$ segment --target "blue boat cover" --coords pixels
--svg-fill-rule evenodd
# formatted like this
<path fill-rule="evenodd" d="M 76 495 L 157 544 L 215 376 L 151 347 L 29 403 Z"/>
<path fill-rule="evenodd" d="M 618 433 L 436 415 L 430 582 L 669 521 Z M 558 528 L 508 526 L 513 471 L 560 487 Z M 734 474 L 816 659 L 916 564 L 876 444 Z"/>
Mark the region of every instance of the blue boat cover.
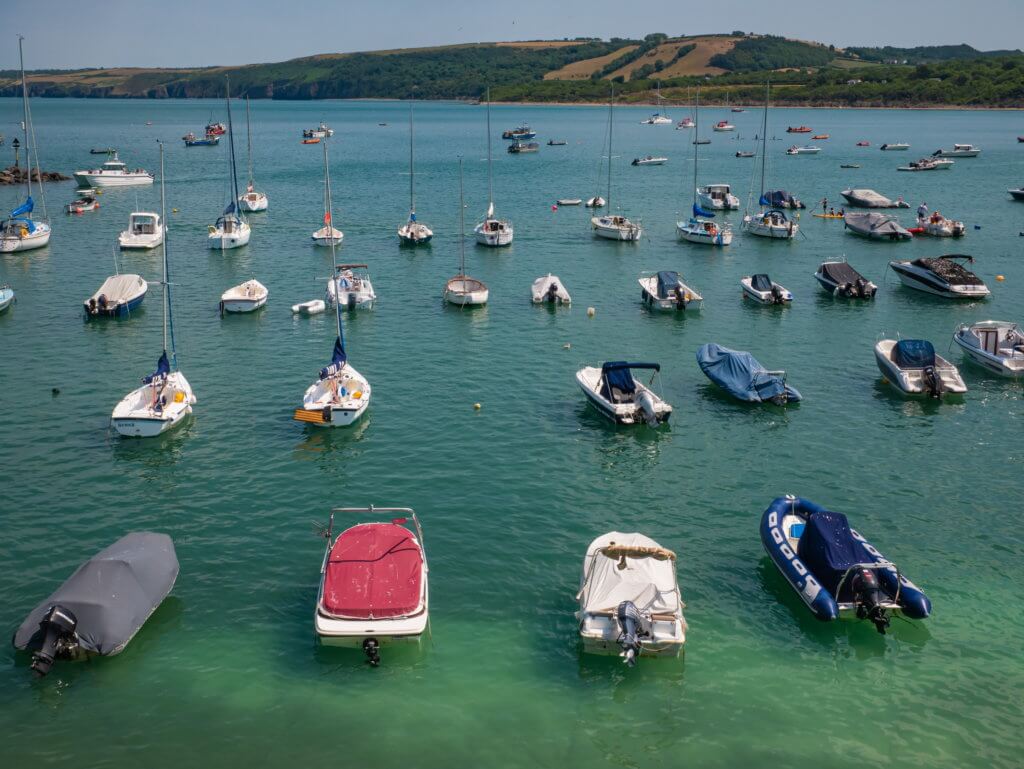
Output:
<path fill-rule="evenodd" d="M 933 345 L 927 340 L 901 340 L 896 343 L 893 353 L 893 360 L 900 368 L 922 368 L 935 365 L 935 354 Z"/>
<path fill-rule="evenodd" d="M 16 218 L 32 212 L 34 208 L 34 202 L 31 196 L 28 196 L 25 203 L 11 212 L 11 217 Z"/>
<path fill-rule="evenodd" d="M 168 375 L 170 371 L 170 367 L 166 351 L 165 349 L 159 359 L 156 371 L 152 374 L 142 379 L 143 384 L 150 384 L 159 379 Z"/>
<path fill-rule="evenodd" d="M 773 190 L 764 193 L 759 200 L 759 204 L 763 206 L 776 207 L 805 208 L 805 206 L 791 194 L 783 190 Z"/>
<path fill-rule="evenodd" d="M 336 337 L 332 358 L 332 364 L 322 369 L 319 374 L 319 379 L 323 380 L 339 372 L 344 366 L 347 360 L 347 355 L 343 344 L 340 337 Z"/>
<path fill-rule="evenodd" d="M 674 271 L 659 271 L 657 274 L 657 284 L 658 298 L 668 298 L 674 290 L 678 287 L 680 282 L 678 273 Z"/>
<path fill-rule="evenodd" d="M 699 207 L 695 202 L 692 207 L 693 215 L 696 217 L 714 218 L 715 214 L 711 212 L 705 210 Z"/>
<path fill-rule="evenodd" d="M 841 602 L 852 600 L 851 582 L 849 578 L 844 582 L 841 596 L 835 594 L 844 575 L 851 566 L 862 563 L 873 563 L 875 559 L 866 551 L 862 543 L 852 535 L 846 516 L 840 513 L 819 510 L 810 515 L 803 533 L 798 542 L 798 556 L 813 574 L 817 580 Z"/>
<path fill-rule="evenodd" d="M 751 284 L 753 289 L 759 291 L 771 291 L 773 287 L 770 277 L 766 274 L 756 274 L 752 277 Z"/>
<path fill-rule="evenodd" d="M 654 363 L 631 363 L 623 361 L 605 362 L 602 366 L 601 389 L 601 395 L 606 399 L 613 402 L 617 399 L 612 397 L 611 388 L 616 388 L 624 394 L 631 394 L 636 390 L 631 371 L 634 368 L 660 370 L 660 364 Z"/>
<path fill-rule="evenodd" d="M 713 343 L 708 343 L 699 348 L 696 355 L 698 364 L 705 375 L 736 398 L 750 402 L 768 401 L 785 395 L 787 401 L 793 402 L 801 399 L 799 392 L 785 383 L 783 376 L 768 372 L 749 352 L 732 350 Z"/>

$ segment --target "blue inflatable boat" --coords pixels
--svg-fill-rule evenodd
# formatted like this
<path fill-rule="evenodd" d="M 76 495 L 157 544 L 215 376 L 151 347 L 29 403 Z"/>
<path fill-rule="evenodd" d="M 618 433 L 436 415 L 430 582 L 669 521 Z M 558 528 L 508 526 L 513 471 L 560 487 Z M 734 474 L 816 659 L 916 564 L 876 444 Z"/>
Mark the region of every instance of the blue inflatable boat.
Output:
<path fill-rule="evenodd" d="M 889 625 L 889 614 L 898 612 L 909 618 L 922 619 L 930 616 L 931 606 L 929 599 L 874 547 L 849 525 L 845 515 L 829 511 L 799 496 L 776 497 L 763 514 L 760 527 L 761 538 L 766 551 L 782 574 L 816 617 L 824 622 L 847 616 L 870 620 L 882 634 Z"/>
<path fill-rule="evenodd" d="M 699 348 L 696 355 L 699 367 L 708 378 L 738 399 L 750 402 L 771 402 L 780 405 L 801 400 L 801 395 L 796 389 L 786 384 L 786 373 L 782 371 L 769 371 L 748 352 L 732 350 L 713 343 L 708 343 Z"/>

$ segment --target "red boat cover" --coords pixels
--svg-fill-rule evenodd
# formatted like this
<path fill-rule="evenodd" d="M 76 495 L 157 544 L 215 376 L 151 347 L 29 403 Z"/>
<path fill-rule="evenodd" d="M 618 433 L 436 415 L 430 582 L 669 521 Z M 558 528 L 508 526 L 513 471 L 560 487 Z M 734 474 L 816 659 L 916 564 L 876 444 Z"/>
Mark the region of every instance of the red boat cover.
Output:
<path fill-rule="evenodd" d="M 342 533 L 333 546 L 324 576 L 323 609 L 333 616 L 359 618 L 391 618 L 409 615 L 419 607 L 422 590 L 422 551 L 409 530 L 394 523 L 371 523 L 356 526 Z"/>

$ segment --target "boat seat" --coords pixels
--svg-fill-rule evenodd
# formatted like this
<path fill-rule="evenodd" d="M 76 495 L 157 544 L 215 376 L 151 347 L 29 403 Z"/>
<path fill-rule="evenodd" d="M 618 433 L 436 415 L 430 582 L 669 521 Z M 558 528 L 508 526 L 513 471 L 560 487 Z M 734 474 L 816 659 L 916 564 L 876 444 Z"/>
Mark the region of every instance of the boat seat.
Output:
<path fill-rule="evenodd" d="M 612 399 L 611 397 L 612 402 L 617 404 L 622 403 L 629 403 L 633 402 L 633 393 L 627 393 L 616 387 L 612 387 L 610 388 Z"/>

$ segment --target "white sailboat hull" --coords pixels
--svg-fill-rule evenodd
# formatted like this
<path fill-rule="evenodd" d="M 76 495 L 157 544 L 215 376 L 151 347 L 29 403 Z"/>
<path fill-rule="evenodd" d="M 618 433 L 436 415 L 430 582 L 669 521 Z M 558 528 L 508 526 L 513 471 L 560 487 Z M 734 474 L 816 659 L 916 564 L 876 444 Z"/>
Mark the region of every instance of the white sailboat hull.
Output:
<path fill-rule="evenodd" d="M 309 423 L 319 427 L 344 427 L 352 425 L 361 418 L 369 406 L 371 395 L 371 387 L 365 377 L 353 368 L 349 363 L 338 374 L 325 380 L 319 380 L 306 389 L 303 399 L 303 410 L 321 412 L 323 420 Z"/>
<path fill-rule="evenodd" d="M 474 229 L 475 236 L 478 244 L 490 247 L 498 247 L 510 245 L 513 241 L 514 233 L 513 226 L 509 223 L 496 220 L 487 220 L 477 225 Z"/>
<path fill-rule="evenodd" d="M 315 245 L 326 247 L 341 245 L 344 238 L 343 232 L 336 228 L 324 227 L 313 233 L 311 237 Z"/>
<path fill-rule="evenodd" d="M 731 230 L 725 229 L 715 224 L 713 231 L 706 228 L 706 222 L 692 220 L 688 222 L 677 222 L 677 237 L 683 241 L 712 246 L 727 246 L 731 244 L 733 235 Z"/>
<path fill-rule="evenodd" d="M 260 212 L 268 209 L 269 201 L 267 195 L 261 192 L 247 192 L 239 197 L 239 206 L 243 212 Z"/>
<path fill-rule="evenodd" d="M 44 223 L 36 222 L 34 232 L 22 236 L 8 232 L 0 236 L 0 253 L 11 253 L 36 249 L 46 246 L 50 240 L 51 232 L 50 226 Z"/>
<path fill-rule="evenodd" d="M 213 249 L 227 250 L 241 247 L 248 244 L 251 236 L 251 230 L 248 224 L 243 223 L 239 228 L 229 233 L 225 232 L 222 228 L 215 228 L 211 230 L 208 236 L 209 247 Z"/>
<path fill-rule="evenodd" d="M 114 409 L 111 416 L 111 426 L 123 437 L 154 437 L 172 429 L 182 422 L 191 413 L 196 400 L 189 383 L 181 372 L 172 372 L 157 387 L 147 384 L 129 393 Z M 156 403 L 164 399 L 168 402 L 157 410 Z"/>
<path fill-rule="evenodd" d="M 616 241 L 633 242 L 639 241 L 642 235 L 642 229 L 640 225 L 626 220 L 622 223 L 616 223 L 609 217 L 593 217 L 591 221 L 593 233 L 597 237 Z"/>

